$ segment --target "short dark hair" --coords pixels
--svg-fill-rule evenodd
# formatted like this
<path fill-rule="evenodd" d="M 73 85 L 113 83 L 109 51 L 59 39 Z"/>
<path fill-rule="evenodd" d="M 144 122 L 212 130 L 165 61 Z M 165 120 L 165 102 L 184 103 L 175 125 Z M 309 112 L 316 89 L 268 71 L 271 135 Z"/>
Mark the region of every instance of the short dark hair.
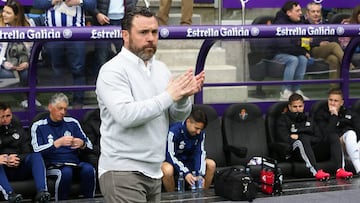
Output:
<path fill-rule="evenodd" d="M 122 21 L 122 30 L 126 30 L 130 32 L 130 31 L 132 27 L 132 23 L 134 18 L 134 16 L 138 15 L 146 17 L 154 17 L 157 19 L 156 15 L 148 8 L 144 7 L 135 7 L 126 11 L 125 15 Z"/>
<path fill-rule="evenodd" d="M 337 88 L 331 88 L 328 93 L 328 95 L 335 94 L 336 95 L 340 95 L 343 99 L 343 93 L 341 89 Z"/>
<path fill-rule="evenodd" d="M 304 102 L 304 99 L 302 95 L 295 93 L 293 93 L 289 98 L 288 100 L 288 104 L 291 105 L 293 101 L 294 102 L 295 101 L 299 101 L 299 100 L 303 102 Z"/>
<path fill-rule="evenodd" d="M 204 125 L 204 129 L 207 126 L 208 122 L 207 116 L 206 113 L 201 110 L 202 109 L 197 108 L 193 108 L 188 118 L 189 120 L 189 118 L 194 120 L 196 122 L 205 124 Z"/>
<path fill-rule="evenodd" d="M 11 107 L 8 103 L 2 102 L 0 102 L 0 110 L 4 110 L 11 109 Z"/>
<path fill-rule="evenodd" d="M 281 10 L 285 13 L 288 11 L 293 9 L 293 7 L 295 7 L 299 5 L 299 2 L 295 1 L 287 1 L 287 3 L 286 1 L 284 5 L 283 5 Z"/>

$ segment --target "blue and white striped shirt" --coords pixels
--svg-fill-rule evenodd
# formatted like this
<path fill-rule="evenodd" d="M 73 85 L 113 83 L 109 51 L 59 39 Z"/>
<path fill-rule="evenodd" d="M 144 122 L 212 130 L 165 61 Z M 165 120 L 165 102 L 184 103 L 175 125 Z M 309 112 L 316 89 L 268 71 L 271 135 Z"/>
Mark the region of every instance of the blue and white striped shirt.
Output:
<path fill-rule="evenodd" d="M 78 6 L 67 7 L 64 2 L 56 5 L 52 5 L 51 1 L 41 0 L 35 0 L 33 5 L 35 8 L 44 9 L 46 10 L 46 14 L 45 25 L 51 27 L 80 27 L 85 26 L 85 10 L 91 10 L 95 9 L 97 5 L 96 0 L 83 0 L 83 6 L 78 5 Z"/>
<path fill-rule="evenodd" d="M 46 26 L 53 27 L 80 27 L 85 26 L 85 13 L 83 7 L 79 6 L 74 6 L 74 8 L 70 8 L 75 11 L 75 15 L 74 16 L 61 12 L 55 7 L 51 8 L 46 11 L 46 20 L 45 22 Z"/>

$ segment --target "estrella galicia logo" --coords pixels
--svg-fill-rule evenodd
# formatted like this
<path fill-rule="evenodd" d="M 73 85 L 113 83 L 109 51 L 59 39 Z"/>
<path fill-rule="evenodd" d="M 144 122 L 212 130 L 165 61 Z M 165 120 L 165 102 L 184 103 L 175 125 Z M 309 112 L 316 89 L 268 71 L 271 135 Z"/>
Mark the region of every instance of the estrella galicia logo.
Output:
<path fill-rule="evenodd" d="M 166 28 L 162 28 L 160 31 L 160 36 L 163 38 L 167 38 L 169 35 L 169 30 Z"/>
<path fill-rule="evenodd" d="M 72 31 L 69 29 L 64 29 L 63 32 L 63 37 L 67 39 L 71 38 L 72 36 Z"/>
<path fill-rule="evenodd" d="M 252 36 L 258 36 L 260 32 L 259 28 L 255 27 L 251 28 L 250 32 Z"/>
<path fill-rule="evenodd" d="M 337 35 L 343 35 L 344 33 L 344 28 L 342 27 L 338 27 L 336 30 Z"/>

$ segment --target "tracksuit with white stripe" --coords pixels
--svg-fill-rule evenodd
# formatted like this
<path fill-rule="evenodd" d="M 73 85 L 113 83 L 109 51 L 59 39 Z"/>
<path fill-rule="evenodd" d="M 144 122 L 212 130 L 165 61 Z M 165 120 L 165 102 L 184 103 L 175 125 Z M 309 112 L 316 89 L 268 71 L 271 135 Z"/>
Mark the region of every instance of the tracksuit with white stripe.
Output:
<path fill-rule="evenodd" d="M 186 125 L 186 121 L 175 123 L 171 126 L 168 134 L 167 143 L 166 161 L 170 163 L 174 166 L 175 170 L 178 174 L 181 170 L 185 176 L 193 171 L 201 174 L 198 175 L 205 175 L 205 161 L 206 153 L 204 147 L 205 133 L 203 132 L 195 136 L 191 136 L 187 130 Z"/>
<path fill-rule="evenodd" d="M 32 145 L 35 152 L 40 152 L 44 159 L 47 169 L 47 176 L 56 176 L 57 178 L 55 186 L 55 199 L 58 200 L 68 199 L 71 187 L 72 179 L 80 179 L 81 183 L 81 190 L 84 196 L 88 198 L 94 198 L 96 181 L 96 175 L 94 167 L 90 164 L 86 162 L 81 162 L 79 159 L 79 153 L 80 149 L 72 149 L 71 146 L 62 146 L 57 148 L 53 145 L 54 141 L 64 136 L 71 136 L 82 139 L 85 143 L 87 148 L 92 149 L 92 144 L 83 132 L 79 123 L 77 120 L 71 117 L 65 117 L 61 122 L 55 122 L 51 120 L 49 116 L 36 122 L 31 126 Z"/>
<path fill-rule="evenodd" d="M 329 135 L 326 138 L 322 137 L 318 127 L 316 127 L 314 121 L 307 116 L 303 113 L 297 113 L 288 111 L 282 114 L 277 121 L 276 126 L 277 131 L 275 141 L 290 144 L 293 151 L 297 149 L 299 150 L 299 154 L 306 164 L 306 166 L 314 176 L 317 172 L 316 164 L 316 160 L 313 149 L 314 148 L 321 143 L 322 144 L 329 144 L 331 153 L 332 159 L 336 168 L 342 168 L 343 159 L 339 140 L 337 136 Z M 296 140 L 290 137 L 291 134 L 298 134 L 298 139 Z"/>

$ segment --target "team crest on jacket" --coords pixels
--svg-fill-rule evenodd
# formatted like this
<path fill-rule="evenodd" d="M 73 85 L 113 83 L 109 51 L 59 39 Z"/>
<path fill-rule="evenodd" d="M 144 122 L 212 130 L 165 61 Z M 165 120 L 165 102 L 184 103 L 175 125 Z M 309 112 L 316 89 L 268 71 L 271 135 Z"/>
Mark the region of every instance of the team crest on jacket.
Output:
<path fill-rule="evenodd" d="M 66 130 L 64 133 L 64 136 L 72 136 L 71 132 Z"/>
<path fill-rule="evenodd" d="M 47 138 L 48 138 L 48 143 L 53 143 L 54 142 L 53 138 L 54 139 L 52 135 L 53 134 L 49 134 Z"/>
<path fill-rule="evenodd" d="M 185 142 L 183 141 L 181 141 L 179 147 L 179 149 L 184 149 L 185 147 Z"/>
<path fill-rule="evenodd" d="M 12 133 L 12 137 L 17 140 L 21 137 L 20 136 L 18 133 L 14 133 L 13 135 Z"/>

